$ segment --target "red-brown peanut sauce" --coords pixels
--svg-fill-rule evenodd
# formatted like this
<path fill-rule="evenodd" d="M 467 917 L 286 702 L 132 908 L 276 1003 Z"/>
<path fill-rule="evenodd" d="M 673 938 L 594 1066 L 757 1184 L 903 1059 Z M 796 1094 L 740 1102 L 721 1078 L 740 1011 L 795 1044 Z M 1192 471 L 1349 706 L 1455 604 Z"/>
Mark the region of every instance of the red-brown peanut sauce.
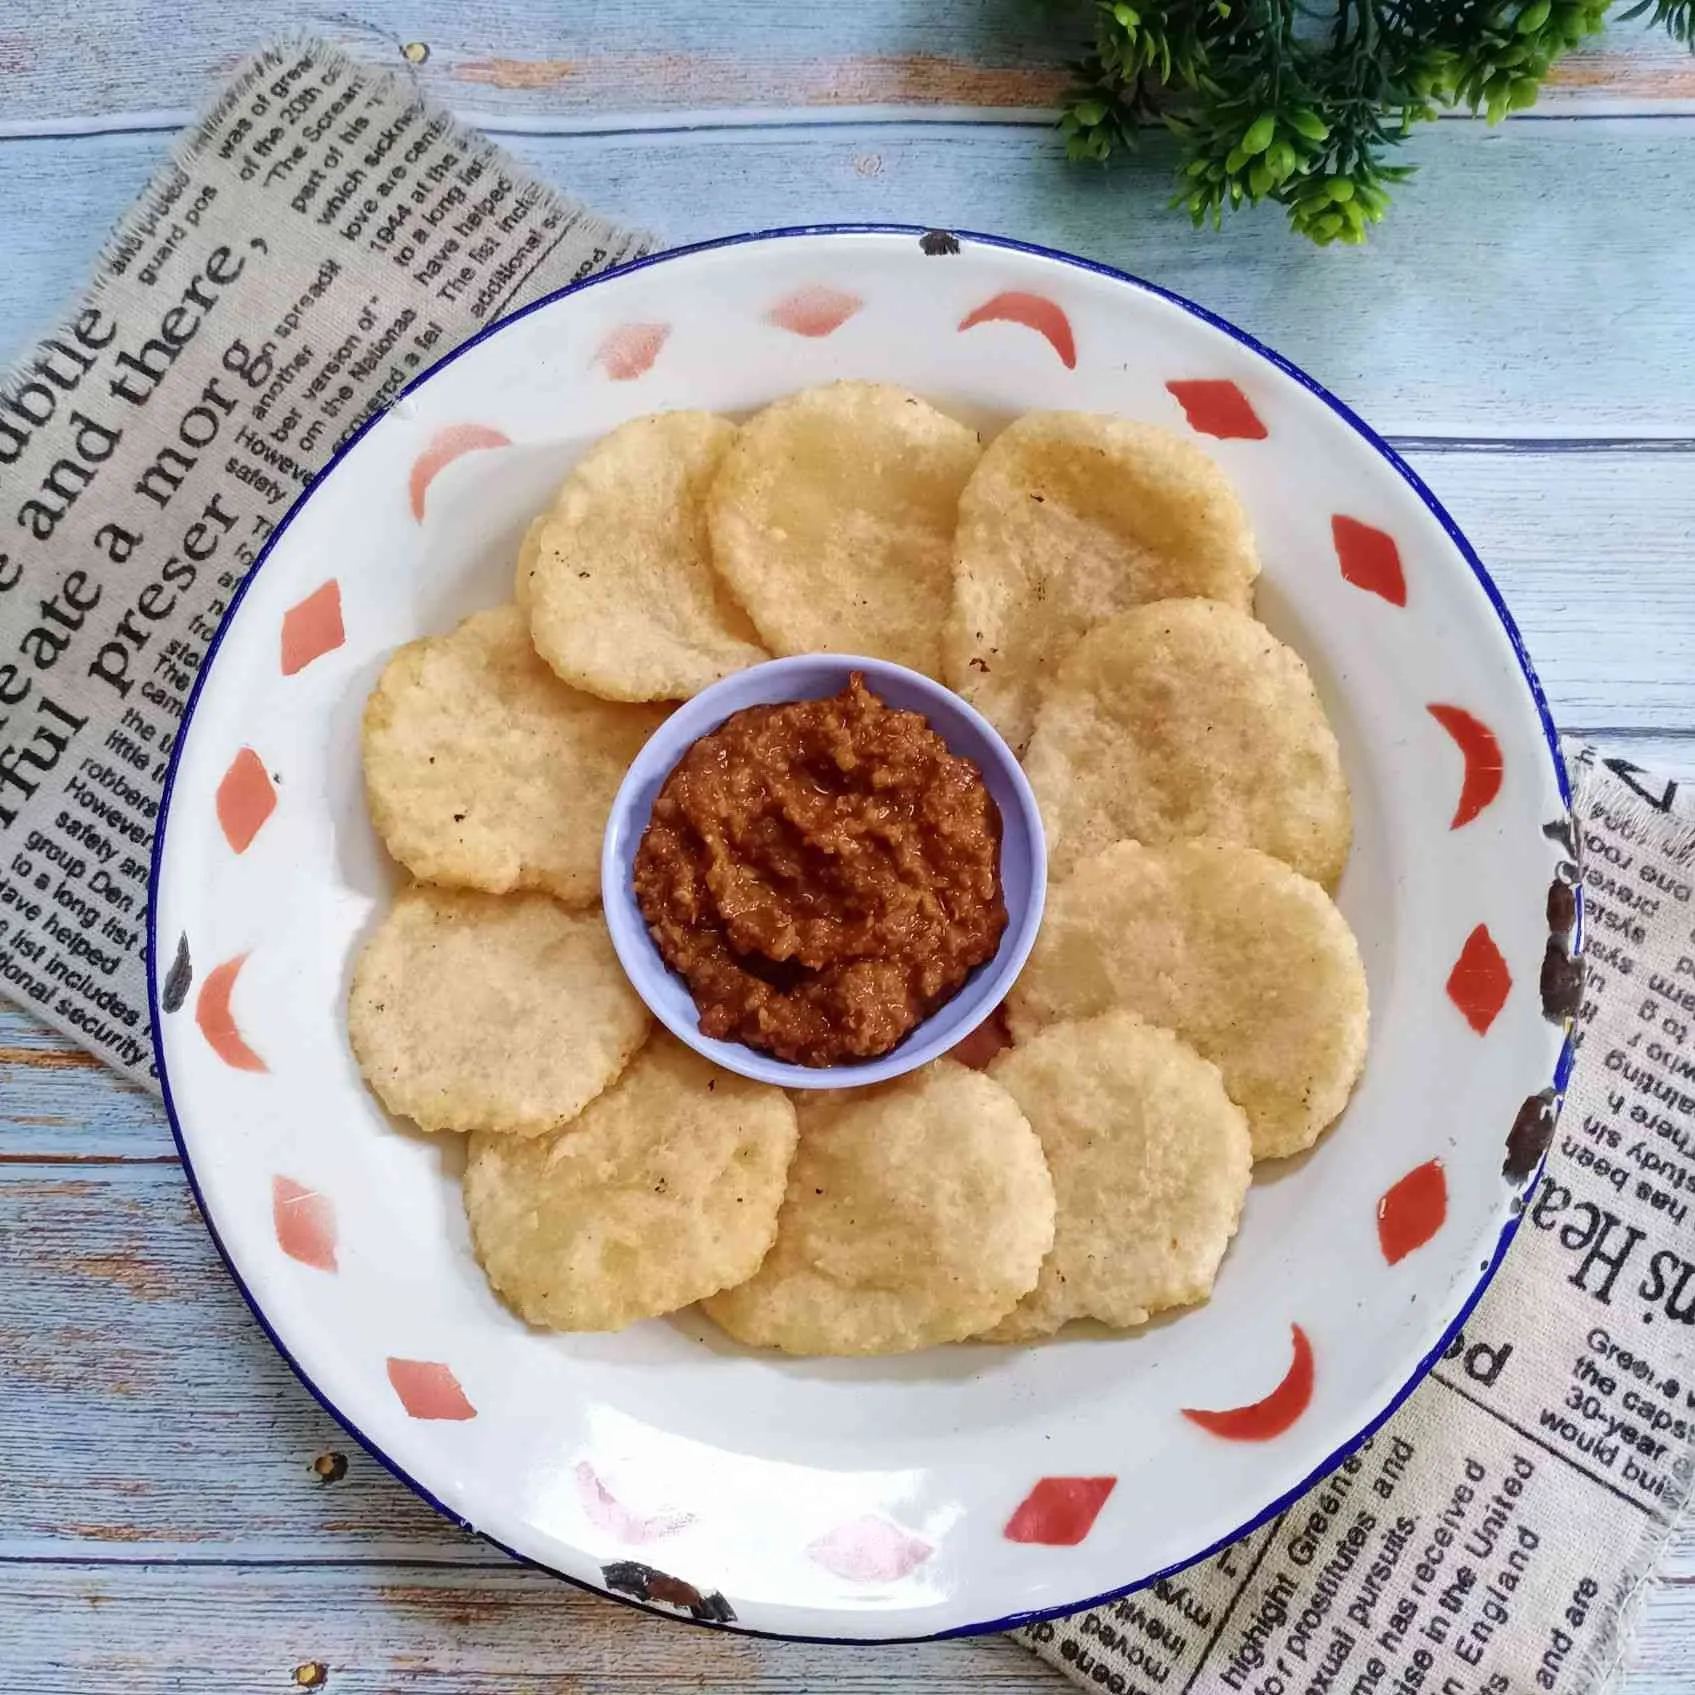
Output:
<path fill-rule="evenodd" d="M 959 989 L 972 969 L 993 956 L 1007 921 L 999 874 L 1001 817 L 974 762 L 951 753 L 922 715 L 885 706 L 856 674 L 836 697 L 745 709 L 693 745 L 661 788 L 633 865 L 636 898 L 663 959 L 689 983 L 705 1035 L 744 1043 L 789 1061 L 817 1067 L 883 1054 Z"/>

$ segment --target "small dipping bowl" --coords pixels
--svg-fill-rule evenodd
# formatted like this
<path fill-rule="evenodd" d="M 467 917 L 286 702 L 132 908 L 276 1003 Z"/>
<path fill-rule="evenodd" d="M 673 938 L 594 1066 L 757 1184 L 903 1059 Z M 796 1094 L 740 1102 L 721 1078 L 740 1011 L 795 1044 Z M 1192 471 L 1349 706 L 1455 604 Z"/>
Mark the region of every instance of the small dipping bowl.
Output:
<path fill-rule="evenodd" d="M 673 1034 L 721 1069 L 789 1089 L 832 1089 L 880 1083 L 904 1074 L 948 1052 L 988 1018 L 1006 994 L 1028 957 L 1042 917 L 1046 884 L 1046 844 L 1034 796 L 1014 754 L 987 720 L 950 690 L 919 673 L 882 660 L 822 653 L 778 659 L 736 673 L 696 695 L 665 720 L 635 758 L 614 800 L 603 844 L 601 873 L 604 909 L 614 946 L 628 977 L 651 1011 Z M 640 911 L 633 889 L 633 863 L 661 787 L 692 744 L 745 708 L 830 697 L 844 690 L 856 670 L 885 705 L 921 713 L 951 751 L 974 761 L 1002 818 L 1001 879 L 1008 920 L 995 955 L 974 970 L 953 997 L 880 1058 L 819 1067 L 792 1064 L 738 1042 L 708 1038 L 699 1029 L 697 1007 L 685 981 L 665 965 Z"/>

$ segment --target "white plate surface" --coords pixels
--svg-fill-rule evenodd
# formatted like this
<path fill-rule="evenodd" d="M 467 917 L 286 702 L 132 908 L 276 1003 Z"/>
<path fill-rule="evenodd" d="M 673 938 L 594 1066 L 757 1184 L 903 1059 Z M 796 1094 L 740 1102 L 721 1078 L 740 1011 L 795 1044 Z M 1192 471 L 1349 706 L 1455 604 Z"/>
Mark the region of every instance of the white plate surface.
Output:
<path fill-rule="evenodd" d="M 1560 1072 L 1564 1033 L 1539 994 L 1565 787 L 1538 692 L 1486 578 L 1428 492 L 1346 410 L 1229 327 L 1130 279 L 1058 256 L 965 236 L 955 252 L 915 231 L 799 231 L 718 244 L 653 260 L 535 307 L 451 357 L 348 448 L 276 535 L 213 647 L 179 747 L 154 876 L 155 1025 L 173 1122 L 213 1231 L 262 1321 L 316 1393 L 386 1461 L 446 1510 L 515 1552 L 595 1588 L 743 1629 L 832 1638 L 898 1638 L 988 1628 L 1125 1589 L 1198 1556 L 1255 1522 L 1385 1416 L 1475 1297 L 1505 1242 L 1526 1172 L 1503 1173 L 1509 1128 Z M 691 1313 L 607 1337 L 532 1333 L 493 1298 L 470 1254 L 458 1189 L 459 1139 L 410 1134 L 387 1119 L 362 1085 L 346 1045 L 343 1011 L 351 961 L 395 881 L 363 805 L 357 734 L 365 696 L 393 647 L 507 596 L 520 534 L 576 457 L 631 415 L 687 406 L 741 414 L 799 386 L 847 376 L 896 380 L 986 429 L 1035 407 L 1105 410 L 1199 433 L 1247 502 L 1264 556 L 1260 614 L 1309 661 L 1337 728 L 1355 801 L 1357 839 L 1340 898 L 1364 948 L 1374 1009 L 1369 1066 L 1345 1117 L 1310 1156 L 1261 1170 L 1210 1304 L 1127 1338 L 1080 1337 L 1033 1348 L 960 1347 L 886 1361 L 787 1361 L 740 1351 Z M 1399 1181 L 1435 1161 L 1399 1195 L 1446 1194 L 1440 1228 L 1394 1264 L 1382 1250 L 1379 1203 Z M 1272 1394 L 1260 1441 L 1223 1436 L 1184 1415 L 1254 1404 Z"/>

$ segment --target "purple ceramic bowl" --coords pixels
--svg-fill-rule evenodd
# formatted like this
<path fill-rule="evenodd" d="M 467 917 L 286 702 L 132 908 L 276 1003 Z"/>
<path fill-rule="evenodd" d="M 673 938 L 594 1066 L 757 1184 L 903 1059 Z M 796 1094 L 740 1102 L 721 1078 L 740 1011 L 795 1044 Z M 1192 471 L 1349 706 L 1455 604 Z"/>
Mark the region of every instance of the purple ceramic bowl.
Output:
<path fill-rule="evenodd" d="M 826 1089 L 879 1083 L 906 1073 L 946 1053 L 982 1023 L 1003 999 L 1028 957 L 1041 920 L 1046 888 L 1046 843 L 1033 793 L 1012 751 L 988 722 L 956 694 L 918 672 L 878 659 L 820 653 L 780 659 L 739 672 L 695 696 L 669 717 L 637 755 L 615 799 L 603 843 L 602 890 L 606 918 L 618 956 L 632 983 L 657 1018 L 676 1036 L 722 1069 L 787 1088 Z M 698 1012 L 686 983 L 666 966 L 649 933 L 632 891 L 632 864 L 659 790 L 691 744 L 746 707 L 828 697 L 841 691 L 857 670 L 872 692 L 891 706 L 920 712 L 953 752 L 975 761 L 1002 816 L 1001 872 L 1008 922 L 995 955 L 973 972 L 955 995 L 886 1054 L 873 1060 L 817 1068 L 788 1063 L 739 1043 L 707 1038 L 698 1028 Z"/>

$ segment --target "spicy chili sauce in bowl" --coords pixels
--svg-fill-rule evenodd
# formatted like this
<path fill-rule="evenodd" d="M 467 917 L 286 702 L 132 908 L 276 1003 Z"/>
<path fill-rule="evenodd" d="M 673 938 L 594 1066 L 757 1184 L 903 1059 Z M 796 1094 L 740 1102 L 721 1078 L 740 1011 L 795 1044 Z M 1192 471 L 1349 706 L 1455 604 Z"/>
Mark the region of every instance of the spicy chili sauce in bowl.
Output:
<path fill-rule="evenodd" d="M 666 1028 L 718 1065 L 758 1080 L 796 1088 L 834 1088 L 887 1081 L 949 1051 L 993 1013 L 1022 967 L 1039 927 L 1046 885 L 1046 848 L 1034 798 L 1010 747 L 972 707 L 929 677 L 883 660 L 841 655 L 804 655 L 753 666 L 701 692 L 665 721 L 634 761 L 612 807 L 602 854 L 602 898 L 615 948 L 634 986 Z"/>

